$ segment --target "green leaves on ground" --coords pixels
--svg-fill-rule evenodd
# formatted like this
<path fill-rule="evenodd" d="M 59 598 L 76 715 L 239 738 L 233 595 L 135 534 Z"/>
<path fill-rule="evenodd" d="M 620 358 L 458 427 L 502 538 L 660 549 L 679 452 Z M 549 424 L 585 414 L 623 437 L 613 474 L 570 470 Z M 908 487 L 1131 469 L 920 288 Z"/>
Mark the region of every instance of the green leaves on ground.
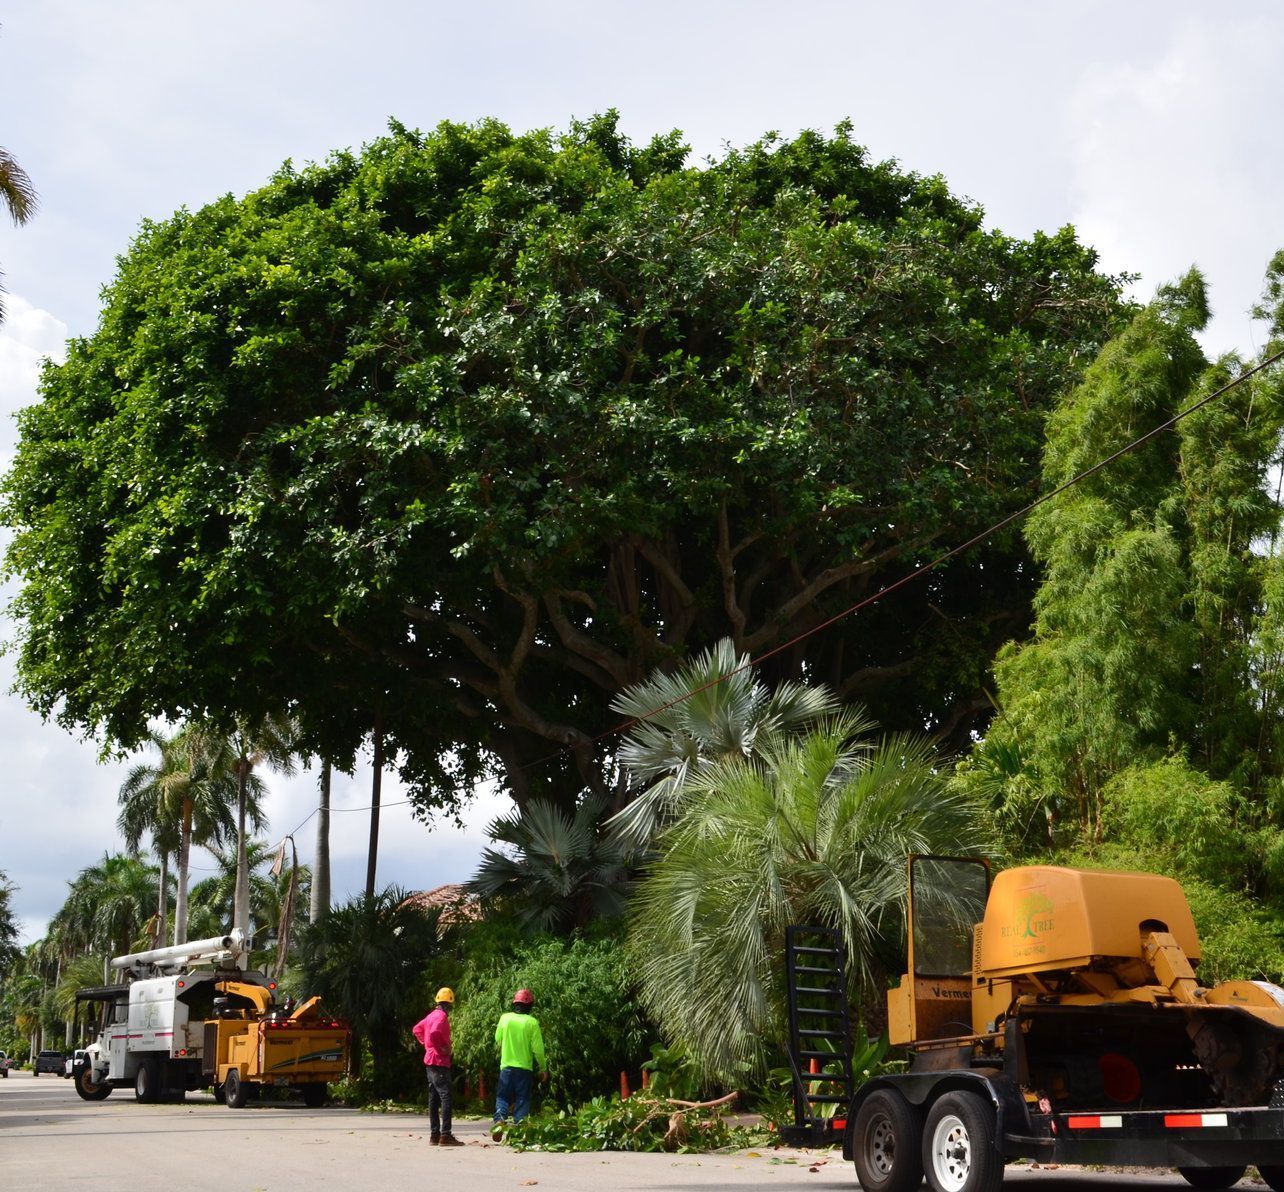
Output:
<path fill-rule="evenodd" d="M 557 1152 L 618 1151 L 684 1153 L 769 1145 L 773 1138 L 763 1129 L 730 1124 L 719 1109 L 684 1108 L 646 1093 L 638 1093 L 628 1099 L 596 1097 L 574 1112 L 536 1114 L 508 1128 L 504 1140 L 515 1149 Z"/>

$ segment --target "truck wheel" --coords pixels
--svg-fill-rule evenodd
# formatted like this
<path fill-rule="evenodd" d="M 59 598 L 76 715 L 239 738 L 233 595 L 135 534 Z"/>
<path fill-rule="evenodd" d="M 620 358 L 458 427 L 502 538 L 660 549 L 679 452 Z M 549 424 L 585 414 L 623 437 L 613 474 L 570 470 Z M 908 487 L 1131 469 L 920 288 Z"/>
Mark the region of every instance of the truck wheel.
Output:
<path fill-rule="evenodd" d="M 322 1082 L 316 1083 L 304 1084 L 300 1086 L 303 1102 L 308 1108 L 318 1108 L 324 1105 L 327 1095 L 327 1085 Z"/>
<path fill-rule="evenodd" d="M 935 1192 L 996 1192 L 1002 1183 L 1003 1163 L 995 1145 L 995 1117 L 992 1107 L 978 1095 L 968 1092 L 954 1092 L 943 1095 L 929 1110 L 923 1140 L 923 1168 L 929 1187 Z"/>
<path fill-rule="evenodd" d="M 158 1066 L 155 1059 L 147 1058 L 140 1063 L 136 1073 L 135 1082 L 135 1097 L 137 1102 L 144 1103 L 151 1103 L 156 1101 L 159 1091 L 159 1079 Z"/>
<path fill-rule="evenodd" d="M 73 1083 L 79 1096 L 86 1101 L 101 1101 L 107 1098 L 112 1091 L 112 1087 L 106 1083 L 100 1084 L 93 1083 L 92 1072 L 87 1066 L 80 1069 L 73 1074 Z"/>
<path fill-rule="evenodd" d="M 233 1068 L 228 1073 L 224 1086 L 224 1101 L 227 1107 L 233 1109 L 243 1109 L 248 1100 L 249 1088 L 241 1078 L 237 1069 Z"/>
<path fill-rule="evenodd" d="M 1189 1167 L 1177 1167 L 1179 1174 L 1193 1187 L 1197 1189 L 1216 1190 L 1232 1188 L 1246 1172 L 1246 1165 L 1238 1166 L 1210 1167 L 1197 1168 Z"/>
<path fill-rule="evenodd" d="M 1275 1192 L 1284 1192 L 1284 1166 L 1262 1166 L 1258 1164 L 1258 1170 L 1265 1183 Z"/>
<path fill-rule="evenodd" d="M 860 1186 L 868 1192 L 911 1192 L 921 1184 L 923 1171 L 920 1151 L 922 1138 L 921 1124 L 917 1114 L 900 1093 L 890 1089 L 881 1089 L 874 1092 L 863 1102 L 854 1122 L 853 1158 Z"/>

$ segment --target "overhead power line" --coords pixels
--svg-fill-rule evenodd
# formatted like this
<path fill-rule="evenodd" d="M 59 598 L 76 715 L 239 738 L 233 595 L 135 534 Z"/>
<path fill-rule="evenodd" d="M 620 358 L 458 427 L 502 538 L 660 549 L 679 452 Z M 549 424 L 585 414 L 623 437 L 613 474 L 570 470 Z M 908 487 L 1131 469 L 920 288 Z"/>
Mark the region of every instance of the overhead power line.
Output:
<path fill-rule="evenodd" d="M 638 723 L 649 719 L 742 672 L 754 667 L 921 578 L 1016 522 L 1022 520 L 1032 512 L 1169 429 L 1283 358 L 1283 349 L 1241 373 L 1230 381 L 1099 461 L 963 542 L 820 623 L 716 678 L 642 714 L 623 721 L 592 738 L 595 743 L 624 732 Z M 568 747 L 528 764 L 528 770 L 570 753 Z"/>

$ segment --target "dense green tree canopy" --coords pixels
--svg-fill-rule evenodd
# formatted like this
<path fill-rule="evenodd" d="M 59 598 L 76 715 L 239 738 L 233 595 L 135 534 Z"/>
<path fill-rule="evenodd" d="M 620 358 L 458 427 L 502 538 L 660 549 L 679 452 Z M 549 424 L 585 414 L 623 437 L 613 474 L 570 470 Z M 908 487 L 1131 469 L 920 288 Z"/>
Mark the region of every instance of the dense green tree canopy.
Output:
<path fill-rule="evenodd" d="M 1284 439 L 1284 373 L 1277 367 L 1240 384 L 1035 512 L 1025 530 L 1034 554 L 1045 567 L 1033 638 L 1003 650 L 995 667 L 1001 715 L 959 778 L 992 798 L 1020 848 L 1079 832 L 1096 839 L 1110 830 L 1107 795 L 1156 783 L 1189 802 L 1218 787 L 1236 795 L 1223 804 L 1223 828 L 1233 825 L 1246 869 L 1250 828 L 1278 819 L 1284 784 L 1284 722 L 1281 718 L 1280 679 L 1284 648 L 1284 561 L 1279 553 L 1279 477 Z M 1245 366 L 1236 356 L 1208 362 L 1194 337 L 1209 317 L 1204 281 L 1195 271 L 1160 294 L 1100 356 L 1050 418 L 1043 477 L 1049 490 L 1226 384 Z M 1282 253 L 1271 266 L 1262 310 L 1276 336 L 1261 356 L 1280 350 Z M 1131 771 L 1148 763 L 1158 767 L 1150 780 Z"/>
<path fill-rule="evenodd" d="M 593 737 L 609 725 L 609 695 L 724 635 L 753 655 L 786 641 L 1025 499 L 1036 477 L 1044 414 L 1117 324 L 1119 291 L 1069 229 L 1020 241 L 983 227 L 980 208 L 952 196 L 943 181 L 871 162 L 848 133 L 767 139 L 695 169 L 676 133 L 635 148 L 606 116 L 555 134 L 516 135 L 494 121 L 418 134 L 397 126 L 362 152 L 279 173 L 260 190 L 143 226 L 106 293 L 99 329 L 43 375 L 40 403 L 24 413 L 2 519 L 15 533 L 7 564 L 18 576 L 19 686 L 38 710 L 127 744 L 141 739 L 150 718 L 298 711 L 315 743 L 336 759 L 352 751 L 377 714 L 428 804 L 465 778 L 500 764 L 515 796 L 565 795 L 602 782 Z M 977 695 L 995 646 L 1025 622 L 1031 579 L 1021 542 L 988 546 L 926 583 L 771 660 L 766 679 L 807 678 L 869 703 L 888 727 L 931 727 L 959 739 L 986 705 Z"/>

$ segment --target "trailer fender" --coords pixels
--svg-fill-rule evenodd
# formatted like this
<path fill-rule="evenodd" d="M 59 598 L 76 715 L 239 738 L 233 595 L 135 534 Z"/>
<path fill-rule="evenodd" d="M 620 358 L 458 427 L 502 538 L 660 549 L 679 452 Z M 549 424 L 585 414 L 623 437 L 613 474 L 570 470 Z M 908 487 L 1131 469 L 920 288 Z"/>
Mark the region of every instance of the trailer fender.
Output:
<path fill-rule="evenodd" d="M 863 1084 L 853 1097 L 849 1106 L 843 1138 L 843 1157 L 848 1160 L 854 1159 L 854 1130 L 857 1114 L 865 1099 L 877 1089 L 890 1089 L 900 1094 L 924 1119 L 933 1102 L 946 1093 L 957 1091 L 972 1092 L 986 1098 L 995 1109 L 996 1132 L 1000 1153 L 1014 1155 L 1023 1151 L 1008 1152 L 1004 1146 L 1005 1137 L 1012 1135 L 1027 1138 L 1032 1132 L 1028 1109 L 1019 1087 L 998 1069 L 954 1069 L 934 1072 L 892 1074 L 875 1078 Z"/>

